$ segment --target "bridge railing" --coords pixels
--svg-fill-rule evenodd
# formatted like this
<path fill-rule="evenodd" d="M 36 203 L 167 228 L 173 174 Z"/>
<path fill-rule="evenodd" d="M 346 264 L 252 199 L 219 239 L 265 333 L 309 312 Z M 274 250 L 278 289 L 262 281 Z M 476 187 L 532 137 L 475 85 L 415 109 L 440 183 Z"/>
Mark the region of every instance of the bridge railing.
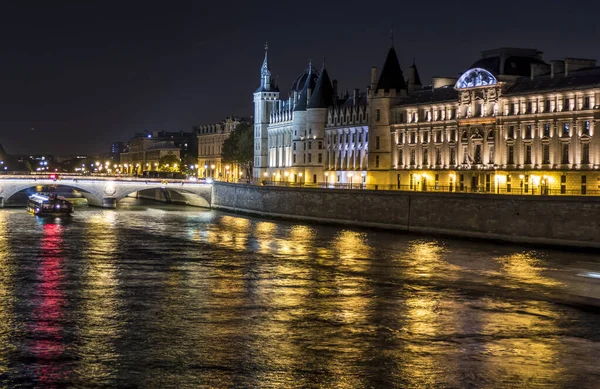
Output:
<path fill-rule="evenodd" d="M 154 184 L 155 183 L 165 184 L 204 185 L 211 184 L 203 180 L 176 179 L 154 178 L 145 178 L 129 176 L 95 176 L 73 175 L 60 175 L 56 178 L 52 178 L 47 175 L 24 175 L 0 175 L 0 181 L 5 180 L 29 180 L 45 182 L 49 181 L 57 184 L 71 182 L 77 182 L 81 181 L 88 182 L 115 182 L 150 183 Z"/>

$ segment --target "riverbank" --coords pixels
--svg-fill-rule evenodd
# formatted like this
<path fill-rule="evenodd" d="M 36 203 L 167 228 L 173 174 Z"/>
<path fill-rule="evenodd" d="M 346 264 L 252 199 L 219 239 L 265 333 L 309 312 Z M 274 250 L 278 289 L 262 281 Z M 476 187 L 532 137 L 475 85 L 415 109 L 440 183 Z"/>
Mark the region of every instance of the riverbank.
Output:
<path fill-rule="evenodd" d="M 482 195 L 478 194 L 325 189 L 319 188 L 300 188 L 245 185 L 214 182 L 212 208 L 257 216 L 308 221 L 322 223 L 374 228 L 517 243 L 567 247 L 600 249 L 600 198 L 576 196 Z"/>

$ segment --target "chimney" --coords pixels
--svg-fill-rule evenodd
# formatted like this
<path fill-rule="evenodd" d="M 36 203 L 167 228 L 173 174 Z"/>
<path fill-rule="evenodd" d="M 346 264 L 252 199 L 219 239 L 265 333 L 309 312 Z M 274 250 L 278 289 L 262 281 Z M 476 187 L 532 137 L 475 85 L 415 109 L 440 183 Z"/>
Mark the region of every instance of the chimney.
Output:
<path fill-rule="evenodd" d="M 551 61 L 551 78 L 554 78 L 557 74 L 565 72 L 565 62 L 560 60 L 553 60 L 555 61 Z"/>
<path fill-rule="evenodd" d="M 353 105 L 358 105 L 358 103 L 359 89 L 357 88 L 354 89 L 353 98 Z"/>
<path fill-rule="evenodd" d="M 375 90 L 377 83 L 377 67 L 372 67 L 371 70 L 371 89 L 374 90 Z"/>

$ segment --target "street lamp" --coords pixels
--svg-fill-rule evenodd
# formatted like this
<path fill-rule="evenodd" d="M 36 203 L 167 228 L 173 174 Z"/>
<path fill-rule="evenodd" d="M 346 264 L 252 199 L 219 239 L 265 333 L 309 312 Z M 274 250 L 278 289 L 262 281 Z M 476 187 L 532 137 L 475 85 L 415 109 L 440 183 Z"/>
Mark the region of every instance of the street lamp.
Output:
<path fill-rule="evenodd" d="M 327 189 L 328 185 L 328 177 L 329 173 L 327 172 L 324 173 L 325 177 L 325 186 Z"/>
<path fill-rule="evenodd" d="M 226 165 L 226 180 L 228 183 L 229 179 L 229 174 L 230 166 L 228 165 Z"/>
<path fill-rule="evenodd" d="M 211 175 L 214 179 L 214 172 L 215 166 L 213 163 L 211 166 Z"/>
<path fill-rule="evenodd" d="M 350 178 L 350 189 L 352 189 L 352 183 L 353 173 L 348 173 L 348 177 Z"/>

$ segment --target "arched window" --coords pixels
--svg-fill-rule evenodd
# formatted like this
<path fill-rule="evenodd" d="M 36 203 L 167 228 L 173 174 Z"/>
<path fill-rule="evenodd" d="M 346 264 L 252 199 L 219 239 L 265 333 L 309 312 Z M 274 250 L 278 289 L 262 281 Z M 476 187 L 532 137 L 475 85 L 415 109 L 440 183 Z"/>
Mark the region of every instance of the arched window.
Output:
<path fill-rule="evenodd" d="M 474 68 L 465 72 L 459 79 L 455 85 L 455 88 L 459 89 L 476 87 L 492 85 L 497 84 L 497 79 L 488 71 L 484 69 L 480 68 Z"/>

